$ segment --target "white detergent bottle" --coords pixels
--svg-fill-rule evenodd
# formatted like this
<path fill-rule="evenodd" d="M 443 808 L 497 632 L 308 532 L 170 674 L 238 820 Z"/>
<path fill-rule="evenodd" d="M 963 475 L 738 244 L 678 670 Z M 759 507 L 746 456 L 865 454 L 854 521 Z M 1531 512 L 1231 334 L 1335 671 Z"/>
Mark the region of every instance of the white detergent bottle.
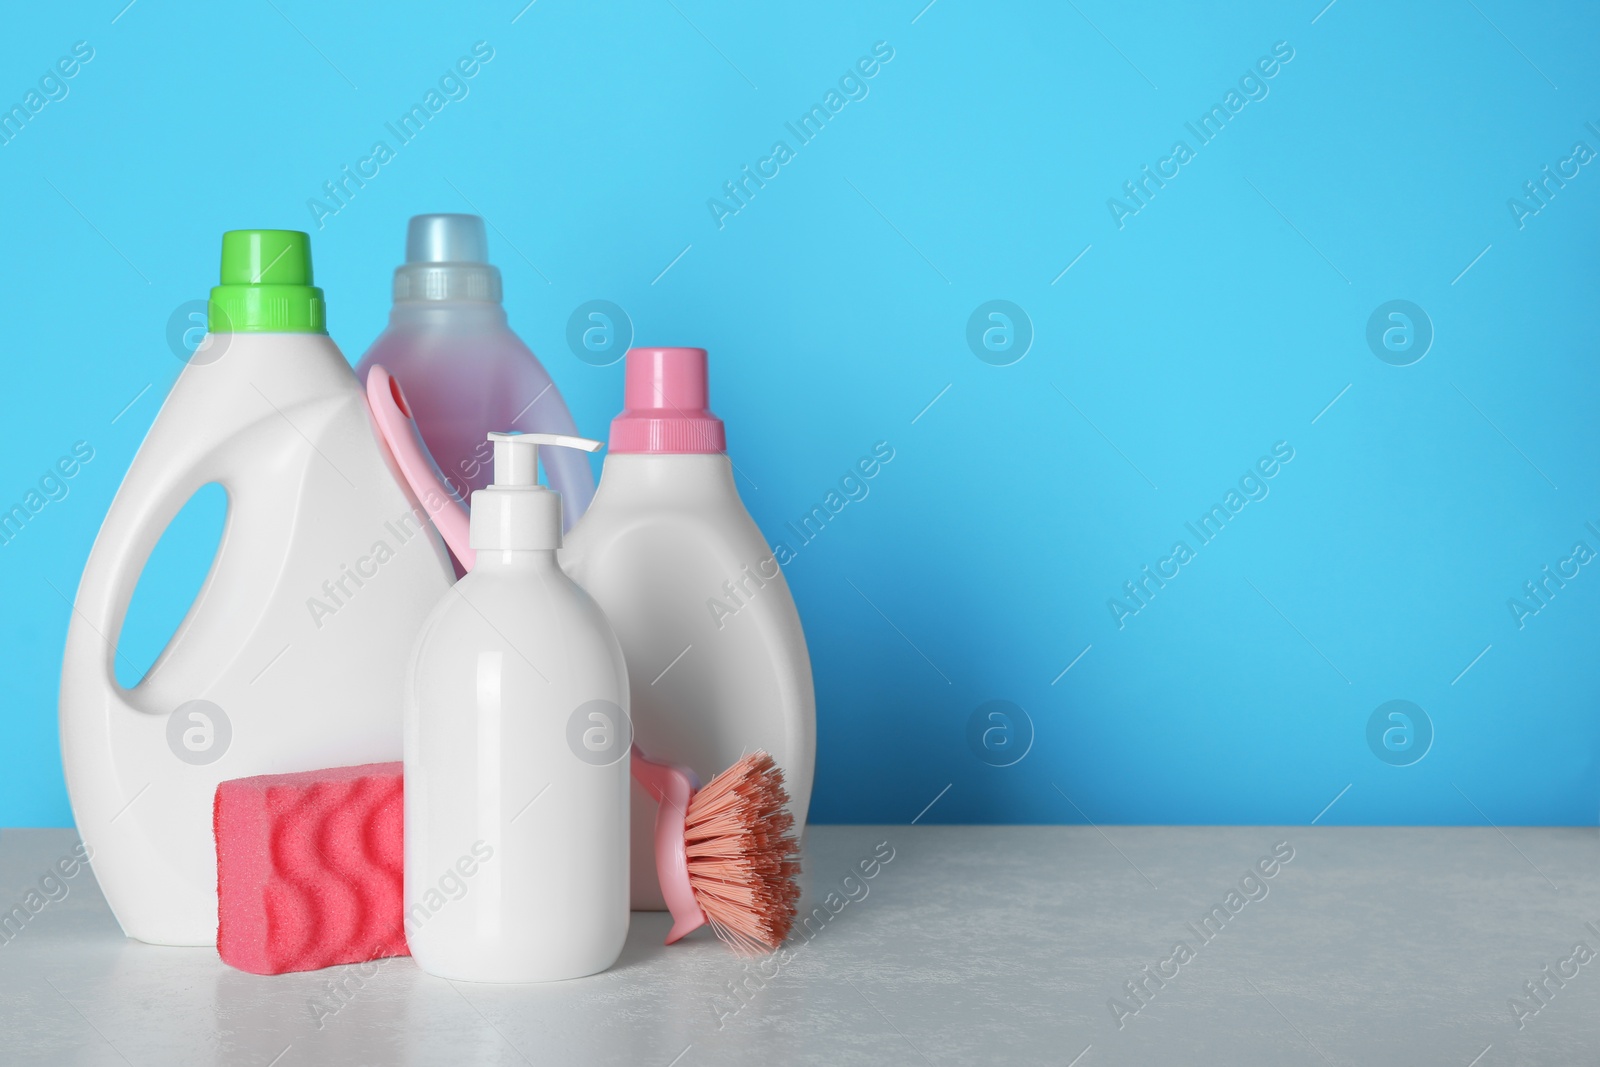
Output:
<path fill-rule="evenodd" d="M 757 748 L 769 752 L 783 772 L 798 836 L 804 827 L 813 781 L 815 754 L 815 702 L 809 659 L 801 623 L 778 561 L 740 500 L 725 447 L 724 423 L 708 410 L 707 353 L 699 348 L 635 348 L 627 353 L 624 412 L 612 422 L 610 446 L 594 501 L 568 538 L 562 556 L 564 568 L 606 611 L 622 644 L 630 674 L 633 724 L 639 745 L 655 759 L 691 768 L 705 782 Z M 654 800 L 637 785 L 633 791 L 633 907 L 656 911 L 665 907 L 654 869 Z"/>
<path fill-rule="evenodd" d="M 622 651 L 601 607 L 562 571 L 556 557 L 562 542 L 562 497 L 536 482 L 538 445 L 597 450 L 600 442 L 558 435 L 492 433 L 495 483 L 472 494 L 469 538 L 476 564 L 440 601 L 418 637 L 407 670 L 405 695 L 404 900 L 407 941 L 418 966 L 437 977 L 474 982 L 546 982 L 579 977 L 609 968 L 621 952 L 629 925 L 629 682 Z"/>
<path fill-rule="evenodd" d="M 428 612 L 450 585 L 452 569 L 441 543 L 377 437 L 360 387 L 346 359 L 325 332 L 322 291 L 313 287 L 308 235 L 288 230 L 231 231 L 223 236 L 221 285 L 211 291 L 208 333 L 177 380 L 130 467 L 90 553 L 69 624 L 60 691 L 60 733 L 64 769 L 78 832 L 90 849 L 97 882 L 126 934 L 163 945 L 213 945 L 217 927 L 217 877 L 211 813 L 215 786 L 224 779 L 399 759 L 401 751 L 401 689 L 405 654 Z M 129 690 L 115 680 L 117 641 L 140 573 L 163 531 L 196 490 L 220 482 L 228 499 L 225 531 L 203 587 L 163 652 L 141 682 Z"/>

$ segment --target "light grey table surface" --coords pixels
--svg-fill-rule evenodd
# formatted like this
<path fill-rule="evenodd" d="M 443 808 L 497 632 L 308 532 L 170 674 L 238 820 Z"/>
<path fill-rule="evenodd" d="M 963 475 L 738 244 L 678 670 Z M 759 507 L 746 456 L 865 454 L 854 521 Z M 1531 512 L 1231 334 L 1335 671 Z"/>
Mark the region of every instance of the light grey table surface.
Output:
<path fill-rule="evenodd" d="M 781 963 L 744 964 L 709 936 L 664 948 L 665 915 L 636 913 L 622 960 L 604 975 L 555 985 L 498 987 L 446 982 L 421 973 L 410 960 L 264 978 L 230 970 L 208 949 L 157 948 L 124 939 L 88 872 L 77 876 L 0 948 L 0 1064 L 184 1065 L 433 1064 L 893 1064 L 1028 1063 L 1067 1065 L 1571 1065 L 1600 1063 L 1600 960 L 1570 963 L 1579 942 L 1600 953 L 1600 837 L 1594 829 L 815 826 L 806 838 L 806 906 L 824 908 Z M 17 904 L 77 839 L 69 830 L 0 830 L 0 906 Z M 1227 895 L 1276 846 L 1294 857 L 1229 901 Z M 1215 904 L 1227 918 L 1197 929 Z M 1124 989 L 1142 979 L 1143 1003 Z M 1524 985 L 1544 981 L 1540 1001 Z"/>

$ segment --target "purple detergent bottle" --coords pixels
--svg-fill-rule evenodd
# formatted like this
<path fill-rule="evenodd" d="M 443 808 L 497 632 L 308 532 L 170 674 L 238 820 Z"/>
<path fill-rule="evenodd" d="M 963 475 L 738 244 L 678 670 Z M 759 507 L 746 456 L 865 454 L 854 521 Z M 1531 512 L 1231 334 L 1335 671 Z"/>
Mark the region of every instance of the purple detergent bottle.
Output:
<path fill-rule="evenodd" d="M 370 367 L 380 364 L 400 383 L 423 438 L 439 468 L 464 500 L 493 480 L 493 454 L 486 435 L 491 431 L 513 430 L 579 436 L 573 418 L 545 368 L 508 325 L 499 270 L 488 262 L 485 224 L 481 217 L 464 214 L 427 214 L 409 219 L 405 264 L 395 270 L 393 289 L 394 302 L 388 326 L 363 356 L 356 371 L 364 383 Z M 550 486 L 562 495 L 565 528 L 570 528 L 586 509 L 594 493 L 595 482 L 586 455 L 572 449 L 550 447 L 543 457 Z"/>

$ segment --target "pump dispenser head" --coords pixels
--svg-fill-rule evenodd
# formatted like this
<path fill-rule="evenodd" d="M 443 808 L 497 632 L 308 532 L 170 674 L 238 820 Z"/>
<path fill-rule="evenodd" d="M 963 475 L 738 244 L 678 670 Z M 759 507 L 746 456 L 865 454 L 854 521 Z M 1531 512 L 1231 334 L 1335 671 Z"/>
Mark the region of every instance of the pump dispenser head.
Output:
<path fill-rule="evenodd" d="M 559 434 L 491 432 L 486 437 L 494 445 L 494 480 L 491 485 L 472 494 L 469 540 L 473 550 L 557 550 L 562 544 L 561 495 L 537 483 L 539 445 L 569 447 L 593 453 L 603 446 L 599 441 Z"/>

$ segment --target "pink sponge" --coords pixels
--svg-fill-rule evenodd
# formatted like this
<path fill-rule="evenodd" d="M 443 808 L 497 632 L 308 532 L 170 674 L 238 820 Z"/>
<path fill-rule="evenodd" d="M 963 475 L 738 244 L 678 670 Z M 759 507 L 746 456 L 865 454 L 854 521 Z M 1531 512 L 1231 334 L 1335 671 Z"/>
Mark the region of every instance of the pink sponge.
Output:
<path fill-rule="evenodd" d="M 409 954 L 403 927 L 402 892 L 403 862 L 403 764 L 394 762 L 229 780 L 218 785 L 214 803 L 219 905 L 218 952 L 224 962 L 249 973 L 276 974 Z"/>

